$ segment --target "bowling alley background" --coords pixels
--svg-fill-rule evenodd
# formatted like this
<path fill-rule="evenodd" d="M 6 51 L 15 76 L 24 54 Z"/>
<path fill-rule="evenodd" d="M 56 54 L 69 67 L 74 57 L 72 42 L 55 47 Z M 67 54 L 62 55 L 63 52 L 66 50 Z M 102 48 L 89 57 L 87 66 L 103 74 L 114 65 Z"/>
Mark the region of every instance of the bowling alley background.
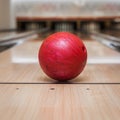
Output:
<path fill-rule="evenodd" d="M 43 0 L 38 1 L 36 0 L 36 2 L 31 0 L 30 1 L 29 3 L 25 1 L 23 1 L 19 0 L 21 1 L 17 1 L 14 3 L 15 11 L 15 15 L 17 18 L 17 26 L 19 30 L 39 29 L 43 29 L 41 28 L 46 27 L 50 28 L 50 30 L 55 31 L 68 31 L 73 32 L 82 31 L 85 33 L 87 33 L 91 31 L 100 31 L 108 29 L 120 29 L 120 27 L 119 20 L 116 18 L 120 16 L 120 2 L 117 0 L 113 2 L 112 0 L 100 0 L 102 1 L 96 0 L 91 0 L 93 1 L 87 0 L 56 0 L 49 0 L 41 1 Z"/>
<path fill-rule="evenodd" d="M 120 118 L 120 0 L 0 0 L 0 120 L 119 120 Z"/>
<path fill-rule="evenodd" d="M 28 1 L 22 0 L 12 0 L 8 2 L 5 0 L 4 5 L 0 4 L 1 6 L 5 6 L 0 8 L 3 11 L 5 7 L 5 13 L 0 12 L 0 16 L 4 15 L 5 16 L 0 18 L 0 20 L 5 22 L 2 22 L 1 23 L 1 29 L 4 28 L 9 28 L 16 29 L 20 31 L 24 31 L 38 29 L 49 28 L 51 32 L 52 31 L 67 31 L 74 32 L 79 35 L 80 33 L 78 32 L 88 33 L 92 31 L 98 31 L 96 32 L 116 29 L 114 30 L 116 30 L 120 29 L 120 22 L 119 18 L 120 14 L 120 1 L 118 0 L 91 0 L 62 0 L 26 0 Z M 7 18 L 7 20 L 4 21 L 4 19 L 5 18 Z M 9 5 L 10 3 L 11 7 Z"/>

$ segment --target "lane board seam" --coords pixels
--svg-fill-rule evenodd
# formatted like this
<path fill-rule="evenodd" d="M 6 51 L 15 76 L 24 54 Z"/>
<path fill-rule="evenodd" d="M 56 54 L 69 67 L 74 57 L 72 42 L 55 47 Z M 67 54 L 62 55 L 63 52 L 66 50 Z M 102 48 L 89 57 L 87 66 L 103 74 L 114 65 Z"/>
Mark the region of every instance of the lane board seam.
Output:
<path fill-rule="evenodd" d="M 120 85 L 120 83 L 76 83 L 66 82 L 62 82 L 48 83 L 36 83 L 38 82 L 34 83 L 30 83 L 20 82 L 22 83 L 16 82 L 0 82 L 0 84 L 72 84 L 70 85 L 75 84 L 81 84 L 86 85 L 84 84 L 95 85 L 100 85 L 98 84 L 107 85 L 105 84 L 109 85 L 113 85 L 112 84 L 116 85 Z"/>

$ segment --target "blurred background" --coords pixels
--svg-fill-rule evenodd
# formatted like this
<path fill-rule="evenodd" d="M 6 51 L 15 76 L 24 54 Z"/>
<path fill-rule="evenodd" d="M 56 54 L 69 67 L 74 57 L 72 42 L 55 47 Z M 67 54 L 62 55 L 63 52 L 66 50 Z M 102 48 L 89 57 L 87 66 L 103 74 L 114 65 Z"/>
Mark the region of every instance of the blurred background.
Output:
<path fill-rule="evenodd" d="M 84 29 L 85 31 L 94 30 L 101 30 L 110 28 L 113 29 L 120 29 L 120 0 L 73 0 L 24 0 L 1 0 L 0 3 L 0 29 L 4 29 L 8 28 L 13 29 L 17 29 L 23 31 L 33 29 L 40 29 L 44 27 L 48 27 L 52 30 L 60 31 L 64 30 L 69 31 L 74 31 Z"/>
<path fill-rule="evenodd" d="M 78 35 L 79 36 L 84 39 L 91 39 L 90 37 L 91 33 L 101 33 L 114 36 L 119 38 L 120 24 L 120 0 L 69 0 L 0 0 L 0 32 L 2 32 L 1 36 L 5 36 L 3 34 L 4 31 L 15 32 L 20 33 L 18 32 L 35 31 L 39 31 L 39 35 L 42 37 L 45 37 L 54 32 L 62 31 L 66 31 L 71 32 Z M 44 33 L 40 34 L 42 30 Z"/>

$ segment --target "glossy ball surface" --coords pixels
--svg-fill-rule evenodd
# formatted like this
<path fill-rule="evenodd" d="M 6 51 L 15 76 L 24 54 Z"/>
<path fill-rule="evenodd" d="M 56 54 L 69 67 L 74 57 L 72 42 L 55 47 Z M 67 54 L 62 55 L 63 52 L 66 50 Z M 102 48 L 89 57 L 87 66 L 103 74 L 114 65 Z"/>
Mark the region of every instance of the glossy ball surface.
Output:
<path fill-rule="evenodd" d="M 78 76 L 83 70 L 86 64 L 87 58 L 87 51 L 85 46 L 81 39 L 75 35 L 71 33 L 67 32 L 58 32 L 49 36 L 45 39 L 40 47 L 38 55 L 39 63 L 43 71 L 50 77 L 56 80 L 62 81 L 69 80 L 70 80 Z"/>

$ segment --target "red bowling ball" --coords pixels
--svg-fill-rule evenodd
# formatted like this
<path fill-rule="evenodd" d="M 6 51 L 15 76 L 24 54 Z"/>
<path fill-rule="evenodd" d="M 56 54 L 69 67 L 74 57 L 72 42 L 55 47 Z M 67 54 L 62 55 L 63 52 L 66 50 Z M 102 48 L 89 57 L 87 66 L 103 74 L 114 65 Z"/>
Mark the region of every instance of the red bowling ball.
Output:
<path fill-rule="evenodd" d="M 83 70 L 86 64 L 87 58 L 87 51 L 85 46 L 81 39 L 75 35 L 71 33 L 67 32 L 57 32 L 47 37 L 43 42 L 39 50 L 38 56 L 39 62 L 40 65 L 42 69 L 49 77 L 54 79 L 60 81 L 70 80 L 78 76 Z"/>

